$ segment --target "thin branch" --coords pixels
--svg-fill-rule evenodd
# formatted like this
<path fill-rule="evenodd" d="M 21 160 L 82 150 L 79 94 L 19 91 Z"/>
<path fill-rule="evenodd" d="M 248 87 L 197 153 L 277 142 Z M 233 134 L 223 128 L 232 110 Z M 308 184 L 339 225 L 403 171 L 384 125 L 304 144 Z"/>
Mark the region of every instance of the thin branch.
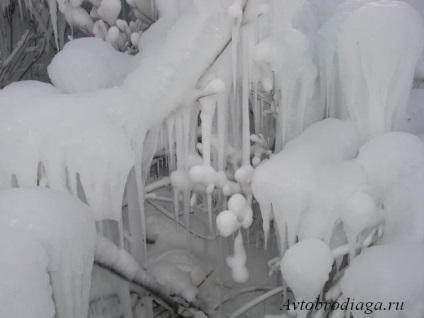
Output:
<path fill-rule="evenodd" d="M 274 289 L 254 299 L 243 306 L 239 309 L 234 312 L 230 317 L 231 318 L 236 318 L 240 316 L 247 311 L 258 304 L 275 295 L 283 291 L 285 287 L 280 286 Z"/>
<path fill-rule="evenodd" d="M 165 216 L 174 221 L 175 221 L 174 216 L 168 211 L 164 208 L 158 205 L 150 200 L 146 200 L 147 202 L 148 203 L 154 207 L 160 212 L 164 214 Z M 214 237 L 204 235 L 193 231 L 194 230 L 189 229 L 190 233 L 198 237 L 209 241 L 213 241 L 217 239 L 217 236 L 212 236 Z M 184 228 L 187 229 L 187 228 L 184 223 L 181 222 L 183 221 L 178 221 L 178 224 Z"/>

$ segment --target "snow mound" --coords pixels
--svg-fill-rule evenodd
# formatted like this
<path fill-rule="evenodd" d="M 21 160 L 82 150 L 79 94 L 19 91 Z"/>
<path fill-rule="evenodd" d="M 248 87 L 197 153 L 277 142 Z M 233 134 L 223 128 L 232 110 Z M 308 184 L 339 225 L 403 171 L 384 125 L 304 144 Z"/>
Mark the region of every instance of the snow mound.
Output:
<path fill-rule="evenodd" d="M 135 66 L 135 58 L 129 55 L 116 51 L 109 43 L 97 38 L 81 38 L 69 42 L 65 45 L 64 49 L 55 56 L 48 67 L 48 74 L 54 86 L 66 93 L 87 92 L 110 87 L 120 86 L 128 74 Z"/>
<path fill-rule="evenodd" d="M 424 246 L 415 244 L 396 243 L 394 244 L 372 247 L 363 251 L 359 256 L 354 259 L 345 274 L 341 282 L 341 286 L 344 296 L 355 300 L 356 303 L 361 302 L 383 302 L 383 306 L 388 306 L 390 302 L 397 302 L 399 308 L 404 301 L 403 310 L 396 310 L 394 304 L 392 310 L 373 311 L 375 312 L 366 314 L 363 310 L 352 312 L 355 318 L 369 317 L 382 318 L 401 318 L 422 317 L 424 314 L 424 303 L 422 295 L 424 294 L 424 277 L 422 274 L 422 269 L 424 262 Z"/>

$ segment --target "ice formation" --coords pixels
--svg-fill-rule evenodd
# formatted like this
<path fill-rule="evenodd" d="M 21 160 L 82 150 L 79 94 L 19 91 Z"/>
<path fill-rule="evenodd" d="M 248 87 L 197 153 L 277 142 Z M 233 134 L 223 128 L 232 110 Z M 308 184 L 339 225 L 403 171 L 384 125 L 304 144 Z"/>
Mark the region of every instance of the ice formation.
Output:
<path fill-rule="evenodd" d="M 385 220 L 383 242 L 389 242 L 400 238 L 405 235 L 411 235 L 417 240 L 422 240 L 422 229 L 423 223 L 421 210 L 424 202 L 419 192 L 423 187 L 424 181 L 424 148 L 423 144 L 419 138 L 410 134 L 393 132 L 375 138 L 363 146 L 360 150 L 357 160 L 367 174 L 370 181 L 373 186 L 374 200 L 382 206 L 385 216 Z"/>
<path fill-rule="evenodd" d="M 362 133 L 368 138 L 390 131 L 397 119 L 405 110 L 416 65 L 421 55 L 423 44 L 423 30 L 422 19 L 413 8 L 401 1 L 373 1 L 369 3 L 358 1 L 346 1 L 323 29 L 324 39 L 322 47 L 322 53 L 324 60 L 321 65 L 326 77 L 322 84 L 326 85 L 327 107 L 329 114 L 339 116 L 344 119 L 347 115 L 359 125 Z M 413 37 L 404 37 L 406 33 Z M 419 40 L 411 42 L 411 38 Z"/>
<path fill-rule="evenodd" d="M 287 241 L 289 246 L 293 245 L 300 234 L 303 238 L 318 237 L 330 241 L 335 224 L 339 217 L 336 208 L 347 197 L 366 185 L 366 177 L 356 163 L 348 160 L 355 158 L 361 144 L 359 131 L 354 124 L 348 121 L 340 121 L 333 119 L 327 119 L 311 126 L 302 134 L 287 144 L 282 151 L 257 167 L 253 176 L 252 187 L 253 192 L 260 205 L 263 221 L 264 232 L 267 238 L 272 210 L 279 229 L 281 247 L 284 251 Z"/>
<path fill-rule="evenodd" d="M 139 26 L 118 19 L 121 3 L 117 0 L 93 0 L 90 14 L 81 7 L 82 1 L 49 0 L 56 42 L 58 38 L 56 10 L 60 11 L 71 26 L 84 29 L 98 38 L 71 41 L 49 66 L 49 73 L 54 86 L 32 82 L 15 83 L 0 91 L 0 172 L 0 188 L 45 186 L 58 191 L 71 193 L 89 204 L 96 220 L 115 219 L 119 226 L 118 241 L 140 261 L 144 259 L 146 237 L 143 184 L 158 146 L 159 135 L 166 135 L 164 147 L 171 175 L 163 181 L 173 186 L 176 223 L 183 206 L 185 226 L 190 234 L 190 211 L 201 197 L 208 214 L 210 233 L 228 237 L 239 231 L 234 241 L 234 254 L 226 258 L 235 282 L 244 283 L 249 279 L 241 227 L 248 228 L 253 221 L 253 195 L 260 205 L 266 239 L 272 216 L 278 226 L 280 251 L 284 254 L 282 268 L 284 278 L 299 299 L 314 299 L 321 291 L 334 260 L 328 246 L 339 248 L 346 238 L 352 259 L 358 250 L 379 236 L 385 220 L 383 243 L 401 239 L 423 243 L 424 237 L 421 195 L 423 146 L 418 138 L 404 133 L 386 133 L 394 129 L 423 134 L 422 124 L 411 116 L 419 111 L 420 89 L 413 91 L 407 115 L 403 115 L 415 71 L 420 79 L 420 69 L 414 67 L 421 54 L 423 34 L 421 17 L 404 2 L 349 0 L 336 7 L 337 0 L 316 2 L 304 0 L 194 1 L 159 0 L 151 7 L 147 0 L 128 0 L 135 18 L 147 11 L 160 18 L 142 33 Z M 152 259 L 148 270 L 171 291 L 192 301 L 198 292 L 192 273 L 192 259 L 188 255 L 183 262 L 172 257 Z M 45 259 L 41 252 L 34 262 L 34 279 L 40 279 L 39 303 L 43 305 L 45 318 L 51 316 L 50 290 L 45 283 Z M 97 243 L 98 259 L 127 260 L 128 252 L 107 253 L 111 244 L 100 239 Z M 367 262 L 373 263 L 371 252 L 353 260 L 352 273 L 365 271 Z M 85 296 L 75 293 L 77 298 L 56 304 L 70 314 L 78 302 L 87 302 Z M 53 293 L 66 293 L 59 282 L 69 280 L 71 276 L 53 274 Z M 405 256 L 393 246 L 394 254 L 422 263 L 420 257 L 411 255 L 420 248 L 409 244 Z M 347 295 L 359 293 L 349 281 L 355 275 L 347 273 L 343 289 Z M 113 51 L 128 46 L 136 47 L 141 52 L 134 57 Z M 130 278 L 140 270 L 134 261 L 123 266 Z M 122 213 L 123 201 L 128 204 L 129 228 L 125 228 Z M 223 202 L 213 223 L 213 201 L 217 198 Z M 22 236 L 21 248 L 41 249 Z M 14 190 L 3 190 L 0 198 L 13 197 Z M 310 276 L 295 273 L 304 264 Z M 76 257 L 65 264 L 77 267 Z M 87 280 L 74 280 L 74 284 L 87 284 Z M 7 250 L 10 246 L 3 243 L 0 248 Z M 126 318 L 132 315 L 128 305 Z M 335 117 L 312 124 L 326 117 Z"/>
<path fill-rule="evenodd" d="M 234 241 L 234 255 L 226 257 L 226 263 L 231 269 L 232 277 L 235 282 L 240 283 L 246 283 L 249 278 L 249 272 L 246 266 L 247 257 L 243 242 L 243 239 L 241 231 L 239 231 Z"/>
<path fill-rule="evenodd" d="M 58 314 L 63 318 L 86 317 L 88 313 L 89 297 L 91 281 L 91 273 L 94 260 L 94 250 L 96 242 L 96 232 L 93 215 L 89 208 L 74 197 L 42 188 L 31 189 L 21 188 L 0 191 L 0 230 L 2 234 L 7 236 L 3 242 L 14 242 L 14 247 L 16 251 L 9 254 L 14 267 L 10 268 L 10 263 L 3 261 L 6 267 L 2 267 L 2 272 L 6 273 L 12 279 L 19 279 L 22 270 L 30 270 L 23 276 L 29 278 L 17 286 L 2 285 L 2 293 L 7 299 L 17 287 L 22 291 L 33 292 L 24 299 L 19 298 L 11 302 L 4 303 L 2 297 L 2 307 L 6 306 L 5 310 L 19 310 L 10 316 L 17 316 L 22 303 L 30 303 L 26 310 L 35 309 L 31 314 L 23 312 L 21 317 L 28 317 L 32 315 L 40 317 L 53 317 L 54 313 L 50 299 L 51 291 L 50 282 L 53 287 L 53 294 Z M 5 243 L 1 247 L 7 250 L 12 248 Z M 50 281 L 47 276 L 47 270 L 50 275 Z M 26 268 L 32 263 L 33 267 Z M 11 283 L 20 283 L 12 280 Z M 40 306 L 34 309 L 33 305 Z M 17 301 L 22 301 L 18 306 Z M 8 280 L 2 280 L 7 284 Z M 4 305 L 8 303 L 11 307 Z"/>

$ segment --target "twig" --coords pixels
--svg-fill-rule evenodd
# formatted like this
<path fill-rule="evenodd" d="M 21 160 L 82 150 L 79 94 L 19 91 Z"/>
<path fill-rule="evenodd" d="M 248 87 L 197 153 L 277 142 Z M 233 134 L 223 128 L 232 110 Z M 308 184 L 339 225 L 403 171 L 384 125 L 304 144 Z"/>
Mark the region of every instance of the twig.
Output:
<path fill-rule="evenodd" d="M 231 318 L 236 318 L 240 316 L 247 311 L 258 304 L 275 295 L 283 291 L 285 287 L 280 286 L 254 299 L 243 306 L 239 309 L 234 312 L 230 317 Z"/>
<path fill-rule="evenodd" d="M 171 181 L 170 177 L 165 177 L 161 179 L 146 185 L 145 186 L 145 192 L 148 193 L 158 189 L 164 187 L 171 185 Z"/>
<path fill-rule="evenodd" d="M 146 200 L 147 202 L 148 203 L 154 207 L 159 211 L 165 215 L 165 216 L 174 221 L 175 221 L 174 216 L 168 211 L 164 208 L 158 205 L 150 200 Z M 194 230 L 189 229 L 190 233 L 198 237 L 209 241 L 213 241 L 216 240 L 217 236 L 210 237 L 193 231 Z M 178 221 L 178 224 L 184 228 L 187 229 L 187 228 L 184 223 L 181 222 L 183 221 Z"/>

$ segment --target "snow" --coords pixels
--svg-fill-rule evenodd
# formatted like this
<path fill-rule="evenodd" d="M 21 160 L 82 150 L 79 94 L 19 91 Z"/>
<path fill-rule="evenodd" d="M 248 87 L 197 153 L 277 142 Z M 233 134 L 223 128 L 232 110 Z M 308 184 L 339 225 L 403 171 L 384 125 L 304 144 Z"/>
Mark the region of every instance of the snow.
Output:
<path fill-rule="evenodd" d="M 54 86 L 66 93 L 73 93 L 94 91 L 99 89 L 120 86 L 128 74 L 135 66 L 135 58 L 126 54 L 117 52 L 110 44 L 102 40 L 95 38 L 81 38 L 67 43 L 62 51 L 55 56 L 48 67 L 48 74 Z"/>
<path fill-rule="evenodd" d="M 333 255 L 327 245 L 320 240 L 316 239 L 304 239 L 287 250 L 281 261 L 281 269 L 282 277 L 294 294 L 297 301 L 305 300 L 306 301 L 314 301 L 319 294 L 321 293 L 325 283 L 328 279 L 334 260 Z"/>
<path fill-rule="evenodd" d="M 23 277 L 33 277 L 18 286 L 28 285 L 28 290 L 34 293 L 23 302 L 40 300 L 41 311 L 40 316 L 52 317 L 51 299 L 45 300 L 51 293 L 48 277 L 46 278 L 46 270 L 50 273 L 56 307 L 61 317 L 82 317 L 87 316 L 91 274 L 94 258 L 94 250 L 96 239 L 96 232 L 93 215 L 89 208 L 74 197 L 42 188 L 29 189 L 25 188 L 0 191 L 0 230 L 4 233 L 13 234 L 4 241 L 11 242 L 17 235 L 15 260 L 14 264 L 16 271 L 25 269 L 31 271 Z M 0 272 L 6 272 L 15 279 L 19 279 L 19 271 L 13 276 L 6 270 L 11 266 L 6 263 L 6 268 L 2 268 Z M 2 244 L 2 248 L 11 248 Z M 22 262 L 22 267 L 17 266 Z M 7 298 L 14 294 L 8 294 Z M 12 305 L 17 303 L 12 301 Z M 25 253 L 25 259 L 22 258 Z"/>
<path fill-rule="evenodd" d="M 383 306 L 388 306 L 389 302 L 404 302 L 403 310 L 394 310 L 395 306 L 394 304 L 392 310 L 375 311 L 371 314 L 367 314 L 360 310 L 351 312 L 355 318 L 368 317 L 383 317 L 387 318 L 396 317 L 404 318 L 417 317 L 421 317 L 424 313 L 424 306 L 422 302 L 422 296 L 424 293 L 424 277 L 422 274 L 422 264 L 424 264 L 424 252 L 422 244 L 406 243 L 396 243 L 387 245 L 371 247 L 365 250 L 357 257 L 353 261 L 347 270 L 342 280 L 341 285 L 344 296 L 355 300 L 356 303 L 361 302 L 383 302 Z"/>
<path fill-rule="evenodd" d="M 234 281 L 241 284 L 248 282 L 247 258 L 242 236 L 253 222 L 252 195 L 260 205 L 266 240 L 269 235 L 271 218 L 276 219 L 283 277 L 298 299 L 313 300 L 321 293 L 335 259 L 329 247 L 350 252 L 352 268 L 347 270 L 343 293 L 360 298 L 372 279 L 355 282 L 353 277 L 370 269 L 392 263 L 380 274 L 393 277 L 401 265 L 408 292 L 423 294 L 419 279 L 414 286 L 406 271 L 417 274 L 417 269 L 391 261 L 388 249 L 397 257 L 422 264 L 420 245 L 424 240 L 424 198 L 420 192 L 424 185 L 424 146 L 418 137 L 404 133 L 387 133 L 395 129 L 422 135 L 422 89 L 414 89 L 409 97 L 413 77 L 421 79 L 423 38 L 422 18 L 410 7 L 401 1 L 323 0 L 319 5 L 312 1 L 287 0 L 229 1 L 196 0 L 192 1 L 159 0 L 150 7 L 150 1 L 138 0 L 127 1 L 137 18 L 141 12 L 160 18 L 143 33 L 118 17 L 122 7 L 119 0 L 90 1 L 94 6 L 90 16 L 81 6 L 81 0 L 57 2 L 68 23 L 94 33 L 96 38 L 75 40 L 68 43 L 48 67 L 53 86 L 30 81 L 12 84 L 0 92 L 0 188 L 45 186 L 63 193 L 57 196 L 69 198 L 68 192 L 88 203 L 92 211 L 79 202 L 68 206 L 87 210 L 90 221 L 110 219 L 118 221 L 121 238 L 128 235 L 122 229 L 122 205 L 126 189 L 129 210 L 137 215 L 130 226 L 131 238 L 142 244 L 146 231 L 143 184 L 158 146 L 159 134 L 167 135 L 166 153 L 173 190 L 176 222 L 182 205 L 187 228 L 191 219 L 189 202 L 194 207 L 200 195 L 208 211 L 210 235 L 214 235 L 212 205 L 216 198 L 222 203 L 216 222 L 218 234 L 226 238 L 235 233 L 234 253 L 226 259 Z M 43 307 L 41 317 L 52 317 L 46 270 L 51 272 L 55 301 L 65 318 L 78 308 L 86 309 L 85 295 L 67 297 L 73 288 L 86 291 L 89 282 L 83 252 L 93 249 L 92 228 L 81 234 L 82 226 L 74 232 L 81 236 L 69 247 L 67 225 L 54 225 L 33 240 L 8 232 L 15 207 L 35 201 L 32 191 L 42 198 L 46 190 L 22 190 L 22 197 L 15 198 L 14 190 L 1 191 L 0 198 L 12 212 L 0 213 L 0 236 L 11 236 L 24 251 L 31 249 L 37 256 L 17 269 L 24 271 L 30 264 L 34 282 L 42 287 L 31 305 Z M 150 256 L 146 270 L 170 291 L 192 302 L 200 295 L 197 287 L 205 276 L 190 253 L 179 250 Z M 140 267 L 129 254 L 99 237 L 96 244 L 96 259 L 119 264 L 127 277 L 132 278 L 140 274 Z M 405 251 L 395 245 L 383 246 L 381 260 L 376 259 L 380 247 L 374 247 L 357 256 L 358 248 L 372 243 L 370 233 L 382 239 L 376 243 L 407 241 Z M 141 51 L 136 57 L 116 52 L 128 40 Z M 21 218 L 45 228 L 58 216 L 43 216 L 36 224 L 31 215 L 22 214 Z M 50 1 L 53 29 L 57 40 L 56 1 Z M 131 240 L 129 250 L 139 256 L 148 249 L 134 245 Z M 422 315 L 422 309 L 414 300 L 409 315 Z M 382 281 L 373 281 L 374 295 Z M 0 248 L 8 251 L 12 247 L 3 241 Z M 45 211 L 59 210 L 60 202 Z M 51 241 L 55 243 L 47 246 L 38 242 Z M 156 224 L 155 235 L 163 229 Z M 17 250 L 16 259 L 24 257 Z M 324 117 L 339 118 L 320 121 Z"/>

